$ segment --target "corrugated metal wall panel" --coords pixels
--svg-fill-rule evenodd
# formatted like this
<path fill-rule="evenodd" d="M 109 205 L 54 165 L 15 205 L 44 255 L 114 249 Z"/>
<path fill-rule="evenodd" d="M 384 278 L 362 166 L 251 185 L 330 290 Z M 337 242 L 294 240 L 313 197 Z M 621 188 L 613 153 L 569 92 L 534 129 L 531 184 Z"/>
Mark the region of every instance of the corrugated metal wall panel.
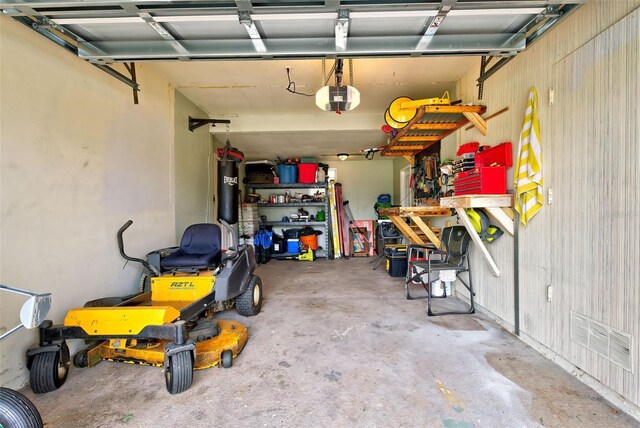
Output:
<path fill-rule="evenodd" d="M 483 101 L 477 101 L 477 71 L 470 72 L 458 83 L 462 101 L 487 104 L 488 115 L 509 105 L 510 111 L 489 121 L 489 134 L 484 138 L 475 130 L 459 132 L 459 144 L 474 140 L 491 145 L 511 140 L 516 150 L 529 88 L 535 85 L 538 89 L 545 191 L 553 187 L 554 203 L 545 207 L 520 234 L 521 329 L 526 334 L 557 353 L 636 405 L 640 405 L 640 369 L 638 365 L 640 334 L 640 267 L 640 149 L 640 87 L 638 83 L 640 72 L 640 1 L 590 1 L 532 47 L 512 61 L 486 82 Z M 478 250 L 472 252 L 478 303 L 509 324 L 513 324 L 513 240 L 506 236 L 489 247 L 502 272 L 500 278 L 493 277 Z M 632 373 L 570 340 L 570 315 L 572 309 L 631 335 Z M 553 301 L 547 302 L 547 285 L 553 285 Z M 549 107 L 548 92 L 553 87 L 555 104 Z"/>

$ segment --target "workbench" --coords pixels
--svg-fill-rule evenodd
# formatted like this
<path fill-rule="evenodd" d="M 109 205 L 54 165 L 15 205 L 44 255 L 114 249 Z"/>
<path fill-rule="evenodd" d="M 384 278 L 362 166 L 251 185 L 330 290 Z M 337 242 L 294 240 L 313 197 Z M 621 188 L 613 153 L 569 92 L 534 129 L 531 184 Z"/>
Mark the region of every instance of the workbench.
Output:
<path fill-rule="evenodd" d="M 379 215 L 383 216 L 387 216 L 406 238 L 413 244 L 425 245 L 425 239 L 433 243 L 436 247 L 440 247 L 441 242 L 436 233 L 440 230 L 431 228 L 423 219 L 423 217 L 447 217 L 451 216 L 451 209 L 435 206 L 427 206 L 425 207 L 399 207 L 383 208 L 379 210 Z M 415 228 L 406 222 L 404 218 L 409 218 L 411 222 L 415 225 Z"/>
<path fill-rule="evenodd" d="M 500 276 L 500 271 L 485 245 L 471 223 L 469 218 L 465 210 L 469 208 L 480 209 L 485 210 L 488 215 L 494 219 L 504 231 L 513 236 L 514 232 L 514 214 L 512 209 L 513 205 L 513 195 L 507 194 L 500 195 L 466 195 L 441 198 L 440 202 L 440 206 L 444 208 L 454 208 L 459 216 L 460 221 L 469 232 L 473 241 L 480 249 L 484 258 L 490 266 L 496 278 Z"/>

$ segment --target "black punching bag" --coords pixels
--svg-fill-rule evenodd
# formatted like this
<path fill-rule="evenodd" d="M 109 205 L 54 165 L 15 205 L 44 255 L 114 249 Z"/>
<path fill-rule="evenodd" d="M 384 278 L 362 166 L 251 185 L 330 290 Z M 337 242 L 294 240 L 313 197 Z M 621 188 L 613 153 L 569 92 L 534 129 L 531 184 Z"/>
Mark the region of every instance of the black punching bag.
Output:
<path fill-rule="evenodd" d="M 229 224 L 234 224 L 238 222 L 238 201 L 239 197 L 238 178 L 238 166 L 236 161 L 228 159 L 224 160 L 218 160 L 218 221 L 223 220 Z"/>

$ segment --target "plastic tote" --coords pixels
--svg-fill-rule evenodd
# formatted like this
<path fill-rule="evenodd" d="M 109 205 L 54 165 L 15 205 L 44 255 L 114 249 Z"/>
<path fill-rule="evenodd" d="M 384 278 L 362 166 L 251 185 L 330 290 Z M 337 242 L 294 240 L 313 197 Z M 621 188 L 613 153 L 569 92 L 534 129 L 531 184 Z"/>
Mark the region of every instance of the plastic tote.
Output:
<path fill-rule="evenodd" d="M 316 172 L 318 167 L 318 163 L 300 163 L 298 165 L 299 179 L 299 183 L 311 184 L 316 183 Z"/>
<path fill-rule="evenodd" d="M 298 167 L 295 165 L 280 164 L 282 165 L 278 165 L 278 172 L 281 184 L 297 183 Z"/>

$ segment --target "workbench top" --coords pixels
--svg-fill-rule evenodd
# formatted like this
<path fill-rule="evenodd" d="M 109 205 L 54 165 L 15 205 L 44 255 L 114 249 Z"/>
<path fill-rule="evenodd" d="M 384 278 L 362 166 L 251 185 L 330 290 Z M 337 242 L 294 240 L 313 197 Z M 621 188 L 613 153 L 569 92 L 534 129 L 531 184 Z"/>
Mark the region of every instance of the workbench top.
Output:
<path fill-rule="evenodd" d="M 379 209 L 379 214 L 385 216 L 397 216 L 401 217 L 420 216 L 451 216 L 451 211 L 450 209 L 437 206 L 420 206 L 418 207 L 397 207 L 383 208 Z"/>
<path fill-rule="evenodd" d="M 440 198 L 440 206 L 447 208 L 479 208 L 502 207 L 513 207 L 513 195 L 509 194 L 501 194 L 497 195 L 466 195 Z"/>

